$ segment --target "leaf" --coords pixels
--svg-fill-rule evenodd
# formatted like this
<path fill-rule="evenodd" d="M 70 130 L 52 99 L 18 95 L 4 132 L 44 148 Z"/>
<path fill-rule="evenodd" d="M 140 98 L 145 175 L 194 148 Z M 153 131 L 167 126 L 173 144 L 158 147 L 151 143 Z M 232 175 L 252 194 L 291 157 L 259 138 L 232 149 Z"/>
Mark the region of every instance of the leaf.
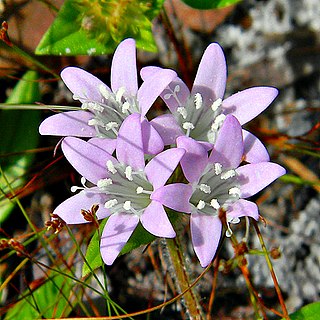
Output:
<path fill-rule="evenodd" d="M 317 320 L 319 319 L 320 311 L 320 302 L 315 302 L 313 303 L 312 303 L 303 307 L 297 311 L 291 314 L 290 317 L 291 320 Z M 285 318 L 281 319 L 284 320 L 284 319 Z"/>
<path fill-rule="evenodd" d="M 24 319 L 33 320 L 31 319 L 52 318 L 59 318 L 63 316 L 67 316 L 71 311 L 68 300 L 71 291 L 74 284 L 73 284 L 71 279 L 60 274 L 56 274 L 39 287 L 32 292 L 28 291 L 24 293 L 24 298 L 11 307 L 4 318 L 5 320 Z"/>
<path fill-rule="evenodd" d="M 28 149 L 32 149 L 37 146 L 39 138 L 38 127 L 40 120 L 40 111 L 14 110 L 0 110 L 0 132 L 1 142 L 0 146 L 1 162 L 1 167 L 4 174 L 0 178 L 1 189 L 7 194 L 10 194 L 10 190 L 6 183 L 4 176 L 6 177 L 13 189 L 20 187 L 26 181 L 23 177 L 27 171 L 34 157 L 32 153 L 27 154 L 23 152 Z M 39 101 L 40 97 L 39 84 L 36 80 L 38 79 L 38 74 L 34 71 L 28 71 L 16 85 L 6 103 L 11 104 L 27 104 Z M 14 206 L 7 198 L 1 198 L 0 203 L 0 224 L 8 217 Z M 12 153 L 20 153 L 13 156 Z"/>
<path fill-rule="evenodd" d="M 159 12 L 164 0 L 145 0 L 122 2 L 115 0 L 107 0 L 102 2 L 95 0 L 66 0 L 60 10 L 55 20 L 43 37 L 35 51 L 36 54 L 43 55 L 49 54 L 54 55 L 99 55 L 113 53 L 116 47 L 123 39 L 130 37 L 136 39 L 137 47 L 149 51 L 157 51 L 156 45 L 152 33 L 152 20 Z"/>
<path fill-rule="evenodd" d="M 182 0 L 184 3 L 191 7 L 195 9 L 205 10 L 222 8 L 235 4 L 241 1 L 242 0 Z"/>
<path fill-rule="evenodd" d="M 82 270 L 82 276 L 84 277 L 91 273 L 91 270 L 95 270 L 103 265 L 103 263 L 100 252 L 100 244 L 98 232 L 96 231 L 89 244 L 87 250 L 86 255 L 86 259 L 89 265 L 89 266 L 85 262 Z M 137 248 L 143 245 L 147 245 L 157 238 L 151 234 L 144 229 L 140 223 L 139 223 L 137 227 L 120 253 L 122 255 L 128 253 Z M 108 219 L 105 219 L 100 225 L 101 233 Z"/>

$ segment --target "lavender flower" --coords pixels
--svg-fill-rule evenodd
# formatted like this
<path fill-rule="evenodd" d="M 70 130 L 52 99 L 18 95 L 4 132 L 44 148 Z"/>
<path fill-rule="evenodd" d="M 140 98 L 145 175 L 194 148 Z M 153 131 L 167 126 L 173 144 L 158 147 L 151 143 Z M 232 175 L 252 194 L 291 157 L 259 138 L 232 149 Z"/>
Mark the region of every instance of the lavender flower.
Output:
<path fill-rule="evenodd" d="M 257 220 L 259 216 L 257 205 L 245 199 L 255 194 L 286 172 L 283 167 L 270 162 L 262 162 L 254 164 L 248 164 L 238 167 L 242 160 L 244 146 L 241 125 L 233 115 L 227 115 L 218 135 L 213 149 L 209 157 L 206 149 L 192 138 L 184 136 L 177 137 L 177 147 L 186 149 L 186 153 L 181 161 L 181 165 L 186 178 L 190 182 L 189 186 L 192 191 L 188 213 L 191 213 L 190 223 L 193 247 L 201 265 L 205 268 L 212 260 L 216 252 L 222 232 L 222 223 L 219 217 L 222 208 L 226 213 L 226 220 L 228 227 L 226 235 L 230 236 L 232 232 L 229 224 L 240 222 L 239 217 L 247 216 Z M 165 186 L 162 190 L 161 199 L 170 199 L 171 190 Z M 166 205 L 165 201 L 161 202 Z"/>
<path fill-rule="evenodd" d="M 41 123 L 39 130 L 41 134 L 48 135 L 107 138 L 114 148 L 119 128 L 126 117 L 133 113 L 140 113 L 143 125 L 144 137 L 144 152 L 151 154 L 156 154 L 163 149 L 163 143 L 161 138 L 157 132 L 144 117 L 153 103 L 166 86 L 175 78 L 176 74 L 173 70 L 161 70 L 149 78 L 138 89 L 135 40 L 131 39 L 127 39 L 120 43 L 114 54 L 111 69 L 111 86 L 112 90 L 97 78 L 89 73 L 79 68 L 73 67 L 67 67 L 62 71 L 61 76 L 66 85 L 74 94 L 74 99 L 79 100 L 82 104 L 81 110 L 65 112 L 54 115 L 48 118 Z"/>
<path fill-rule="evenodd" d="M 66 137 L 62 143 L 62 150 L 67 159 L 82 176 L 83 187 L 73 187 L 73 191 L 80 189 L 79 193 L 66 200 L 53 211 L 68 224 L 86 223 L 88 219 L 81 214 L 90 215 L 90 209 L 94 207 L 94 213 L 98 220 L 110 216 L 103 230 L 100 243 L 101 254 L 104 262 L 108 265 L 112 264 L 140 221 L 145 229 L 156 236 L 174 238 L 175 233 L 163 207 L 163 200 L 166 202 L 166 206 L 178 211 L 185 211 L 189 206 L 188 202 L 191 195 L 191 191 L 186 184 L 177 183 L 168 185 L 172 195 L 179 195 L 180 200 L 177 202 L 175 198 L 168 199 L 162 199 L 161 194 L 165 184 L 186 151 L 183 149 L 175 148 L 167 150 L 157 155 L 145 166 L 143 146 L 142 127 L 139 114 L 133 113 L 125 119 L 118 133 L 116 153 L 118 160 L 98 146 L 99 141 L 95 144 L 90 143 L 74 137 Z"/>
<path fill-rule="evenodd" d="M 227 71 L 225 57 L 221 48 L 216 42 L 209 45 L 203 54 L 191 92 L 189 90 L 186 85 L 181 79 L 177 78 L 165 89 L 161 95 L 171 112 L 171 114 L 166 114 L 156 118 L 151 121 L 152 125 L 159 133 L 162 137 L 165 144 L 174 144 L 177 137 L 183 135 L 188 136 L 200 142 L 209 150 L 216 141 L 218 132 L 228 114 L 234 115 L 239 121 L 242 126 L 255 117 L 268 107 L 278 94 L 277 89 L 270 87 L 255 87 L 244 90 L 233 95 L 223 100 L 226 84 Z M 269 156 L 267 151 L 261 142 L 252 134 L 244 130 L 243 132 L 244 142 L 244 155 L 247 161 L 253 163 L 269 160 Z M 153 67 L 146 67 L 141 70 L 141 77 L 146 80 L 154 75 L 161 68 Z"/>

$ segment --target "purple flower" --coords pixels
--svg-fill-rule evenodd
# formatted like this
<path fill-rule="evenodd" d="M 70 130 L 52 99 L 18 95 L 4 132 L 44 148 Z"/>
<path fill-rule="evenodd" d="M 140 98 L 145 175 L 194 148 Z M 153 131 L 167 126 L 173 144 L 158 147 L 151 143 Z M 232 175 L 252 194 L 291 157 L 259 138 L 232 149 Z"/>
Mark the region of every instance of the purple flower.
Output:
<path fill-rule="evenodd" d="M 81 213 L 95 207 L 95 214 L 99 220 L 110 215 L 102 233 L 100 244 L 101 254 L 104 262 L 108 265 L 112 264 L 140 221 L 145 229 L 156 236 L 172 238 L 176 235 L 163 207 L 161 194 L 165 184 L 186 151 L 183 149 L 175 148 L 167 150 L 157 155 L 145 166 L 143 146 L 142 127 L 139 114 L 135 113 L 125 119 L 118 134 L 116 153 L 118 160 L 99 146 L 99 141 L 95 144 L 90 143 L 74 137 L 66 137 L 62 143 L 62 150 L 67 159 L 82 176 L 83 187 L 73 187 L 73 191 L 81 189 L 79 193 L 69 198 L 57 207 L 53 212 L 69 224 L 74 224 L 87 222 Z M 171 190 L 172 194 L 179 195 L 179 202 L 175 198 L 164 199 L 168 207 L 178 211 L 185 211 L 189 206 L 189 199 L 191 195 L 191 191 L 186 184 L 177 183 L 166 186 Z"/>
<path fill-rule="evenodd" d="M 186 149 L 186 153 L 181 161 L 181 165 L 186 178 L 190 182 L 189 186 L 192 190 L 189 212 L 191 216 L 190 220 L 192 241 L 195 252 L 202 266 L 206 267 L 213 259 L 218 246 L 222 230 L 222 223 L 218 216 L 220 209 L 226 210 L 226 220 L 228 225 L 227 236 L 231 236 L 230 224 L 239 222 L 240 217 L 247 216 L 257 220 L 259 216 L 257 205 L 245 199 L 255 194 L 285 173 L 285 169 L 278 165 L 270 162 L 263 162 L 239 166 L 241 162 L 244 148 L 241 125 L 234 116 L 228 114 L 219 132 L 213 149 L 209 157 L 206 149 L 192 138 L 184 136 L 177 137 L 177 147 Z M 164 186 L 162 193 L 162 199 L 170 199 L 170 190 Z M 165 201 L 161 202 L 166 205 Z"/>
<path fill-rule="evenodd" d="M 165 144 L 174 144 L 177 137 L 183 135 L 188 136 L 202 143 L 209 151 L 216 140 L 218 132 L 224 122 L 226 115 L 231 114 L 235 116 L 239 121 L 242 126 L 255 117 L 268 107 L 278 94 L 277 89 L 270 87 L 255 87 L 244 90 L 233 95 L 223 100 L 226 84 L 227 70 L 225 57 L 221 48 L 217 43 L 212 43 L 206 49 L 201 59 L 191 93 L 186 85 L 181 79 L 177 78 L 165 89 L 161 95 L 171 112 L 171 114 L 166 114 L 156 118 L 151 121 L 152 125 L 159 133 L 162 137 Z M 267 151 L 261 142 L 252 134 L 244 130 L 243 132 L 244 142 L 244 154 L 247 162 L 255 163 L 269 160 L 269 156 Z M 146 67 L 141 70 L 141 75 L 143 79 L 147 79 L 153 76 L 161 68 L 153 67 Z"/>
<path fill-rule="evenodd" d="M 79 100 L 82 104 L 81 110 L 65 112 L 54 115 L 48 118 L 41 123 L 39 130 L 41 134 L 46 135 L 71 136 L 93 138 L 91 137 L 107 138 L 114 147 L 120 126 L 126 117 L 133 113 L 140 113 L 143 126 L 145 144 L 144 149 L 146 153 L 156 154 L 163 149 L 163 143 L 161 138 L 157 132 L 144 117 L 153 103 L 168 84 L 176 77 L 176 73 L 171 70 L 161 70 L 149 78 L 138 88 L 135 41 L 132 39 L 127 39 L 120 43 L 114 54 L 111 69 L 111 89 L 96 77 L 85 71 L 79 68 L 73 67 L 67 67 L 61 72 L 61 76 L 66 85 L 74 95 L 74 99 Z"/>

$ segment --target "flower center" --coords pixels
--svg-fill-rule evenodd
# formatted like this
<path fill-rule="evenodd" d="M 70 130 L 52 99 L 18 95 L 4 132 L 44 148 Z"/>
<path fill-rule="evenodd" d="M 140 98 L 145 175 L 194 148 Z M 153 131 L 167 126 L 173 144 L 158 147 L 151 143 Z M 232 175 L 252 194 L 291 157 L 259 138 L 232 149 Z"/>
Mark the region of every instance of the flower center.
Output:
<path fill-rule="evenodd" d="M 126 94 L 124 87 L 119 88 L 117 92 L 115 93 L 109 91 L 106 86 L 100 85 L 98 89 L 101 95 L 101 101 L 93 101 L 83 97 L 74 96 L 74 99 L 82 100 L 82 109 L 90 111 L 95 116 L 88 121 L 88 125 L 96 127 L 97 137 L 106 138 L 116 138 L 118 134 L 118 130 L 125 118 L 131 114 L 136 112 L 140 112 L 136 97 L 128 94 Z"/>
<path fill-rule="evenodd" d="M 210 105 L 204 101 L 201 93 L 197 93 L 189 97 L 185 105 L 182 105 L 178 95 L 181 90 L 179 85 L 176 85 L 174 89 L 168 88 L 169 92 L 164 95 L 164 99 L 169 99 L 172 97 L 176 100 L 179 106 L 174 114 L 177 121 L 186 134 L 186 136 L 189 136 L 199 141 L 205 141 L 214 144 L 216 140 L 217 134 L 223 123 L 225 116 L 222 112 L 222 99 L 220 98 L 216 100 Z"/>
<path fill-rule="evenodd" d="M 191 197 L 190 202 L 196 212 L 204 214 L 217 216 L 220 208 L 227 210 L 229 205 L 240 199 L 240 190 L 236 172 L 234 169 L 224 170 L 222 165 L 219 162 L 214 164 L 210 164 L 205 170 L 204 173 L 197 183 L 192 186 L 194 191 Z M 232 219 L 227 222 L 233 222 Z"/>

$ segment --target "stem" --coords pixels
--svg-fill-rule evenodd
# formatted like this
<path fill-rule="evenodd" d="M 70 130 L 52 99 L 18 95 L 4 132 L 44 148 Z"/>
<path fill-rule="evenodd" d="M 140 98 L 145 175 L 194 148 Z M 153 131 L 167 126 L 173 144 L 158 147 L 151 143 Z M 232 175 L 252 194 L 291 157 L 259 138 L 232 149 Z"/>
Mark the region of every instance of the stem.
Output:
<path fill-rule="evenodd" d="M 175 281 L 178 291 L 181 292 L 187 290 L 184 295 L 184 300 L 186 309 L 190 319 L 205 319 L 204 313 L 200 304 L 198 295 L 195 288 L 190 288 L 190 275 L 188 274 L 188 270 L 185 258 L 182 248 L 179 236 L 178 234 L 177 237 L 172 239 L 166 239 L 166 245 L 171 262 L 171 266 L 175 277 Z"/>
<path fill-rule="evenodd" d="M 282 309 L 283 315 L 284 318 L 290 320 L 288 312 L 284 301 L 278 281 L 274 271 L 272 263 L 267 250 L 261 233 L 256 221 L 253 220 L 253 225 L 258 236 L 267 264 L 274 283 L 275 289 L 277 293 L 280 304 Z"/>

